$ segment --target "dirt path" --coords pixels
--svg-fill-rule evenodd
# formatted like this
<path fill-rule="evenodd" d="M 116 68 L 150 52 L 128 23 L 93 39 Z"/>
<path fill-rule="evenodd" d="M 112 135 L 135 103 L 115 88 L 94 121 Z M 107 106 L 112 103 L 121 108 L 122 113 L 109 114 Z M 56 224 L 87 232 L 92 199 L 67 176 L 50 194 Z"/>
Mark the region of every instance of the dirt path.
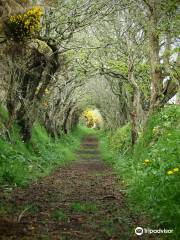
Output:
<path fill-rule="evenodd" d="M 134 235 L 134 227 L 136 223 L 135 217 L 132 217 L 127 208 L 120 185 L 119 180 L 113 173 L 111 169 L 100 160 L 100 154 L 98 150 L 98 143 L 96 137 L 88 136 L 82 140 L 82 145 L 77 153 L 78 159 L 66 167 L 60 168 L 55 171 L 49 176 L 44 178 L 24 189 L 17 189 L 11 196 L 7 203 L 7 208 L 11 209 L 8 216 L 0 220 L 0 239 L 9 240 L 33 240 L 40 239 L 44 240 L 48 239 L 53 240 L 117 240 L 136 239 Z"/>

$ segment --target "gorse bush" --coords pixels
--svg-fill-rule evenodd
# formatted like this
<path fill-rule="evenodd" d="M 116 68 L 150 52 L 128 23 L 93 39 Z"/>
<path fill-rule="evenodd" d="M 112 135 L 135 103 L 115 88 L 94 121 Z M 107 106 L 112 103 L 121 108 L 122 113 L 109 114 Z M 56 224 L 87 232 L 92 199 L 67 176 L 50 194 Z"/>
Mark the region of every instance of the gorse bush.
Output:
<path fill-rule="evenodd" d="M 111 141 L 117 134 L 111 137 L 110 143 L 116 144 L 112 150 L 111 154 L 104 154 L 104 159 L 113 164 L 118 174 L 125 182 L 127 186 L 127 195 L 133 210 L 135 209 L 141 215 L 143 214 L 151 217 L 153 226 L 158 228 L 174 229 L 174 236 L 170 235 L 170 239 L 179 239 L 180 235 L 179 225 L 180 223 L 180 206 L 179 202 L 180 196 L 180 162 L 179 158 L 180 154 L 180 106 L 168 106 L 151 116 L 148 122 L 146 129 L 133 148 L 128 151 L 125 155 L 121 154 L 124 152 L 115 152 L 114 150 L 118 149 L 118 143 L 121 150 L 122 148 L 122 143 L 117 141 Z M 109 145 L 108 139 L 104 137 L 101 144 L 102 151 L 107 151 L 107 145 Z M 121 130 L 117 130 L 120 137 Z M 129 138 L 127 136 L 127 143 L 129 142 Z M 122 127 L 122 133 L 125 131 Z"/>
<path fill-rule="evenodd" d="M 84 111 L 82 115 L 85 119 L 87 127 L 93 127 L 94 123 L 95 125 L 96 119 L 93 114 L 93 111 L 92 111 L 88 109 Z"/>
<path fill-rule="evenodd" d="M 5 30 L 7 35 L 15 41 L 21 41 L 25 39 L 26 38 L 33 36 L 40 28 L 40 19 L 42 15 L 42 11 L 41 8 L 37 7 L 33 7 L 35 8 L 30 9 L 24 13 L 16 14 L 18 15 L 9 16 L 6 22 L 6 28 Z"/>

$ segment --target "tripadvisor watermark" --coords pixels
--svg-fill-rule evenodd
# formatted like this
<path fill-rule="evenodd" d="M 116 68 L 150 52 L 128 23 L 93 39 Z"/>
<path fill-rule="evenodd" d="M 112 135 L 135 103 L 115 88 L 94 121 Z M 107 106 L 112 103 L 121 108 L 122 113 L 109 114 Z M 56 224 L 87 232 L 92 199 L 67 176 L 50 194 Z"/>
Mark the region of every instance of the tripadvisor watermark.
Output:
<path fill-rule="evenodd" d="M 169 234 L 173 233 L 173 230 L 171 229 L 152 229 L 148 228 L 136 227 L 135 230 L 135 234 L 141 236 L 139 235 L 146 234 Z"/>

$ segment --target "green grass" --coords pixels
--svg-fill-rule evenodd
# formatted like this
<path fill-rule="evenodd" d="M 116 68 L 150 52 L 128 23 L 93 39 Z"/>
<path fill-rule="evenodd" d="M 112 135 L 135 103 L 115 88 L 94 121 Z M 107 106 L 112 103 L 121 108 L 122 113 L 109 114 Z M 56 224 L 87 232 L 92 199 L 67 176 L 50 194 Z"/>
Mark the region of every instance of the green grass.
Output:
<path fill-rule="evenodd" d="M 52 214 L 52 218 L 56 221 L 67 221 L 68 217 L 67 216 L 62 210 L 58 209 L 56 209 Z"/>
<path fill-rule="evenodd" d="M 39 123 L 35 123 L 33 127 L 32 136 L 31 141 L 27 144 L 23 143 L 20 138 L 19 133 L 19 127 L 14 123 L 10 132 L 10 138 L 9 142 L 2 134 L 2 138 L 0 135 L 0 185 L 3 185 L 4 187 L 11 186 L 24 186 L 42 176 L 49 174 L 52 170 L 58 166 L 63 166 L 69 162 L 76 159 L 74 152 L 79 146 L 81 137 L 88 134 L 91 134 L 93 131 L 82 126 L 79 126 L 70 133 L 66 135 L 62 135 L 60 139 L 53 139 L 48 135 L 46 131 Z M 5 110 L 1 106 L 1 115 L 0 122 L 2 123 L 7 120 L 7 114 Z"/>
<path fill-rule="evenodd" d="M 146 215 L 152 219 L 152 224 L 157 228 L 174 229 L 174 234 L 170 236 L 170 239 L 180 239 L 180 231 L 179 227 L 180 223 L 180 157 L 180 106 L 167 106 L 151 116 L 144 132 L 139 138 L 133 149 L 129 145 L 130 132 L 124 130 L 127 126 L 117 130 L 114 134 L 110 133 L 108 138 L 106 133 L 101 133 L 100 138 L 101 143 L 100 147 L 104 160 L 108 163 L 112 165 L 127 187 L 126 190 L 130 206 L 133 210 L 141 215 Z M 123 138 L 119 138 L 122 131 Z M 123 139 L 128 139 L 126 144 Z M 172 174 L 168 175 L 169 170 Z M 179 171 L 174 171 L 175 169 L 179 169 Z M 143 162 L 148 159 L 147 163 Z M 151 224 L 150 228 L 154 228 Z"/>
<path fill-rule="evenodd" d="M 92 213 L 96 212 L 97 208 L 96 204 L 94 203 L 87 203 L 73 202 L 75 203 L 71 203 L 70 208 L 72 211 L 78 213 L 84 212 L 88 213 L 86 212 Z"/>

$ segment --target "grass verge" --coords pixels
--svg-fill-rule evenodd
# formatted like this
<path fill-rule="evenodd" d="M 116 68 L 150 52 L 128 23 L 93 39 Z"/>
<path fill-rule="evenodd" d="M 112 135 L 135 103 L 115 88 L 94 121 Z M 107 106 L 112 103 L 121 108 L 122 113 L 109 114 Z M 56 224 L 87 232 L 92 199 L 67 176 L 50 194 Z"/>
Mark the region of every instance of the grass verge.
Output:
<path fill-rule="evenodd" d="M 91 131 L 85 127 L 79 126 L 70 133 L 66 135 L 62 135 L 60 139 L 53 139 L 48 135 L 46 131 L 39 123 L 35 123 L 33 128 L 31 141 L 27 144 L 23 143 L 20 138 L 18 126 L 15 123 L 13 126 L 10 133 L 10 141 L 8 141 L 0 135 L 0 185 L 3 185 L 3 187 L 16 186 L 24 186 L 42 176 L 49 174 L 52 170 L 58 166 L 63 166 L 76 158 L 74 151 L 79 147 L 80 143 L 80 139 L 85 135 L 91 133 Z M 5 122 L 7 117 L 6 112 L 1 109 L 1 118 L 0 120 L 3 124 L 3 117 Z"/>
<path fill-rule="evenodd" d="M 180 162 L 179 158 L 180 154 L 180 106 L 167 106 L 152 116 L 151 115 L 144 133 L 139 138 L 133 149 L 130 145 L 130 126 L 127 125 L 118 130 L 113 133 L 100 133 L 100 148 L 104 161 L 112 165 L 117 173 L 125 183 L 126 187 L 126 191 L 130 206 L 136 214 L 148 216 L 152 219 L 151 226 L 141 226 L 144 227 L 153 229 L 173 229 L 173 234 L 163 234 L 163 239 L 180 239 L 180 201 Z"/>

